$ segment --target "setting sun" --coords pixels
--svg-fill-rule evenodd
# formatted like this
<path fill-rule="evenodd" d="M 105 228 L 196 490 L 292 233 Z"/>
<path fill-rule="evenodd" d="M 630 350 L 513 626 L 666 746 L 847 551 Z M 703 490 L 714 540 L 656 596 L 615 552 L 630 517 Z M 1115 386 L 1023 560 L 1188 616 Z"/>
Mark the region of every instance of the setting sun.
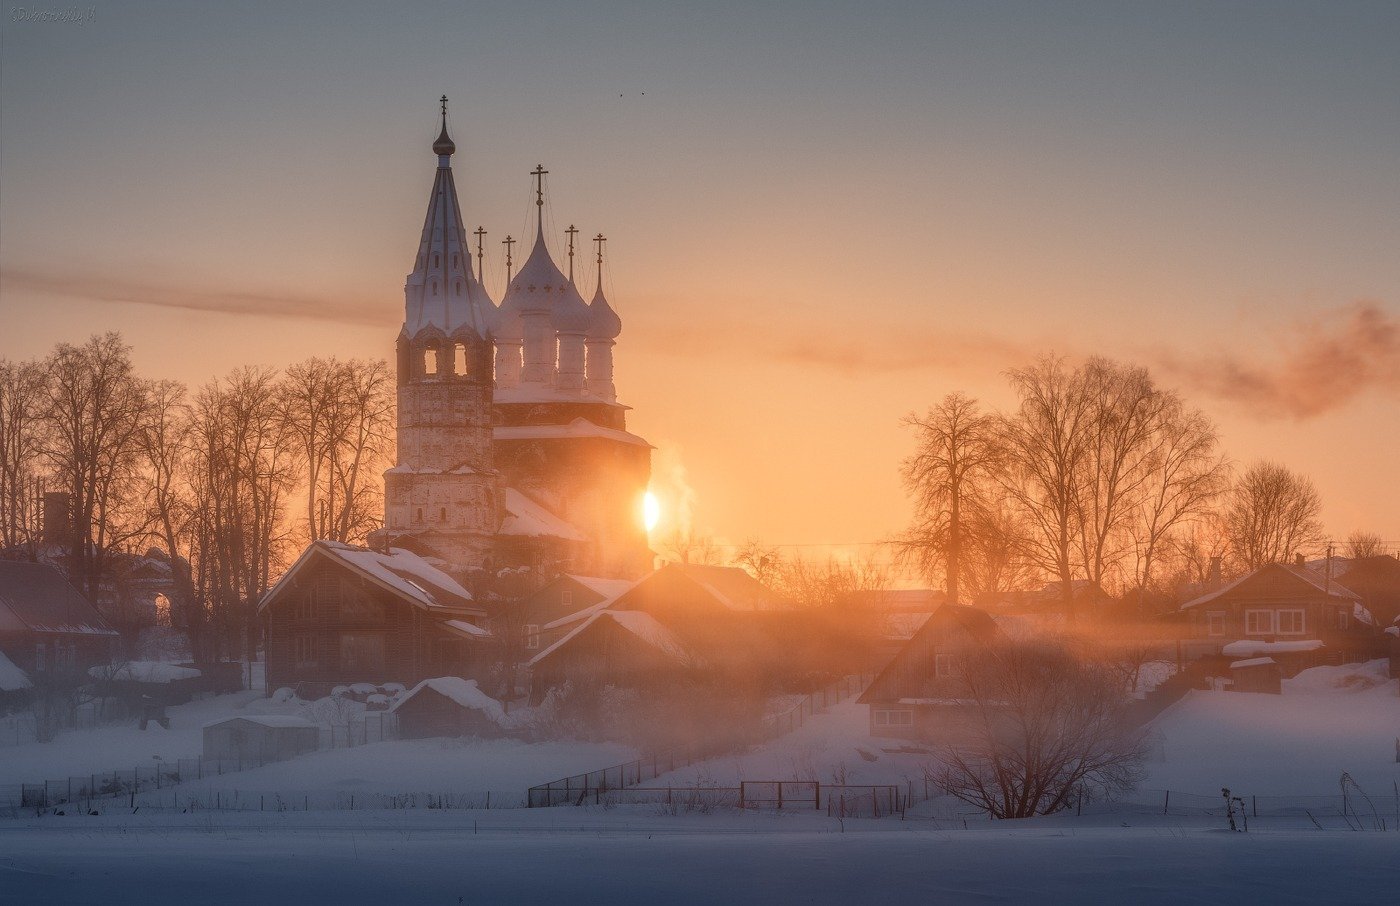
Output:
<path fill-rule="evenodd" d="M 655 528 L 659 521 L 661 509 L 660 504 L 657 498 L 651 491 L 645 493 L 643 500 L 643 517 L 646 530 L 650 532 Z"/>

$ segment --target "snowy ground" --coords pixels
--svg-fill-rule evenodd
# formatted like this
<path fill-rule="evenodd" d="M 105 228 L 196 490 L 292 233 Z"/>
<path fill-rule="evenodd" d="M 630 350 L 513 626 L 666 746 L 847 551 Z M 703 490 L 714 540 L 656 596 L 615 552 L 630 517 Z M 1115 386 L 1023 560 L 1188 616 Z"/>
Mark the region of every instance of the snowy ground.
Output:
<path fill-rule="evenodd" d="M 481 812 L 293 813 L 287 815 L 72 817 L 0 823 L 0 903 L 216 904 L 527 903 L 553 901 L 586 904 L 965 902 L 1018 903 L 1384 903 L 1395 897 L 1400 834 L 1321 831 L 1292 826 L 1234 834 L 1201 820 L 1183 820 L 1140 826 L 1086 819 L 972 824 L 968 829 L 936 829 L 929 821 L 837 821 L 813 816 L 732 813 L 668 816 L 641 808 L 608 810 L 569 808 Z"/>

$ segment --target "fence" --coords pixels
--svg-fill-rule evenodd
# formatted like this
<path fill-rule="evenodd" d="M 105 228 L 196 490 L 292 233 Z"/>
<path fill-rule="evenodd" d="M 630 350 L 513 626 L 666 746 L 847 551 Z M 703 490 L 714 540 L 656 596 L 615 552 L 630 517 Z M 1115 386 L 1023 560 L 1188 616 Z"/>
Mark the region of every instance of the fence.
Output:
<path fill-rule="evenodd" d="M 680 768 L 724 754 L 724 748 L 693 746 L 650 755 L 619 764 L 553 781 L 529 788 L 526 799 L 529 807 L 548 807 L 586 802 L 607 792 L 634 786 Z M 851 675 L 810 694 L 789 710 L 763 719 L 757 742 L 779 737 L 804 725 L 807 719 L 821 710 L 862 691 L 872 679 L 873 675 Z"/>
<path fill-rule="evenodd" d="M 17 745 L 38 741 L 38 727 L 36 718 L 31 712 L 0 717 L 0 746 Z"/>

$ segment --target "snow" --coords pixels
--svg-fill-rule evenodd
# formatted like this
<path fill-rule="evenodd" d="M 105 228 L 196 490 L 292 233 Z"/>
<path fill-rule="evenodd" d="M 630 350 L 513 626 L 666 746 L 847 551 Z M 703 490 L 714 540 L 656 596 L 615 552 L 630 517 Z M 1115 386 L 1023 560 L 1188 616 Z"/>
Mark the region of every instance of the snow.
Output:
<path fill-rule="evenodd" d="M 464 635 L 476 638 L 488 637 L 492 634 L 483 628 L 464 620 L 446 620 L 443 624 L 450 629 Z"/>
<path fill-rule="evenodd" d="M 606 439 L 637 446 L 650 447 L 649 443 L 641 437 L 626 431 L 602 427 L 579 416 L 567 425 L 496 426 L 493 430 L 493 438 L 498 441 L 533 440 L 588 437 Z"/>
<path fill-rule="evenodd" d="M 567 522 L 561 519 L 514 488 L 505 488 L 504 493 L 504 506 L 506 513 L 499 531 L 503 534 L 535 537 L 545 536 L 577 541 L 587 541 L 587 536 Z"/>
<path fill-rule="evenodd" d="M 451 676 L 427 679 L 422 681 L 406 694 L 400 697 L 389 710 L 395 711 L 413 698 L 424 689 L 430 689 L 466 708 L 482 712 L 493 721 L 499 724 L 506 724 L 506 716 L 500 702 L 482 692 L 476 681 Z"/>
<path fill-rule="evenodd" d="M 205 728 L 221 725 L 233 720 L 244 720 L 271 728 L 314 728 L 319 726 L 304 718 L 291 715 L 267 714 L 240 714 L 213 720 L 205 724 Z"/>
<path fill-rule="evenodd" d="M 132 661 L 125 664 L 93 667 L 88 670 L 88 675 L 94 679 L 101 680 L 164 684 L 182 680 L 197 678 L 203 674 L 198 669 L 184 667 L 174 664 L 150 661 Z"/>
<path fill-rule="evenodd" d="M 1272 657 L 1259 657 L 1239 661 L 1235 661 L 1230 664 L 1230 669 L 1240 669 L 1261 666 L 1273 665 L 1277 663 Z"/>
<path fill-rule="evenodd" d="M 445 605 L 427 589 L 436 588 L 444 590 L 465 602 L 473 599 L 470 592 L 444 572 L 434 567 L 415 553 L 394 547 L 388 554 L 323 540 L 320 544 L 332 550 L 338 558 L 354 565 L 404 596 L 414 599 L 431 608 Z"/>
<path fill-rule="evenodd" d="M 610 610 L 600 616 L 612 620 L 629 632 L 674 658 L 683 660 L 688 658 L 689 654 L 673 633 L 649 614 L 641 611 Z"/>
<path fill-rule="evenodd" d="M 1324 643 L 1319 640 L 1277 641 L 1270 642 L 1266 641 L 1241 640 L 1225 644 L 1220 651 L 1227 657 L 1247 658 L 1269 654 L 1299 653 L 1317 650 L 1324 647 Z"/>
<path fill-rule="evenodd" d="M 0 691 L 9 692 L 14 692 L 32 688 L 32 684 L 27 675 L 0 651 Z"/>

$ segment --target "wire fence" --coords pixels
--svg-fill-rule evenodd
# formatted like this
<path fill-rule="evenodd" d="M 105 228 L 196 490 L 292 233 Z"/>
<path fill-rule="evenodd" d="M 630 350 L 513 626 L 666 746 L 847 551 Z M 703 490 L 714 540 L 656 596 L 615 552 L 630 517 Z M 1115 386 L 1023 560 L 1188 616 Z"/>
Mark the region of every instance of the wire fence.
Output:
<path fill-rule="evenodd" d="M 581 803 L 599 798 L 602 793 L 637 786 L 680 768 L 724 754 L 728 749 L 723 746 L 695 745 L 652 754 L 626 762 L 548 782 L 528 789 L 526 799 L 529 807 L 548 807 Z M 808 695 L 787 711 L 764 718 L 754 742 L 767 741 L 787 734 L 803 726 L 809 718 L 826 708 L 861 692 L 874 677 L 870 673 L 845 677 Z"/>

